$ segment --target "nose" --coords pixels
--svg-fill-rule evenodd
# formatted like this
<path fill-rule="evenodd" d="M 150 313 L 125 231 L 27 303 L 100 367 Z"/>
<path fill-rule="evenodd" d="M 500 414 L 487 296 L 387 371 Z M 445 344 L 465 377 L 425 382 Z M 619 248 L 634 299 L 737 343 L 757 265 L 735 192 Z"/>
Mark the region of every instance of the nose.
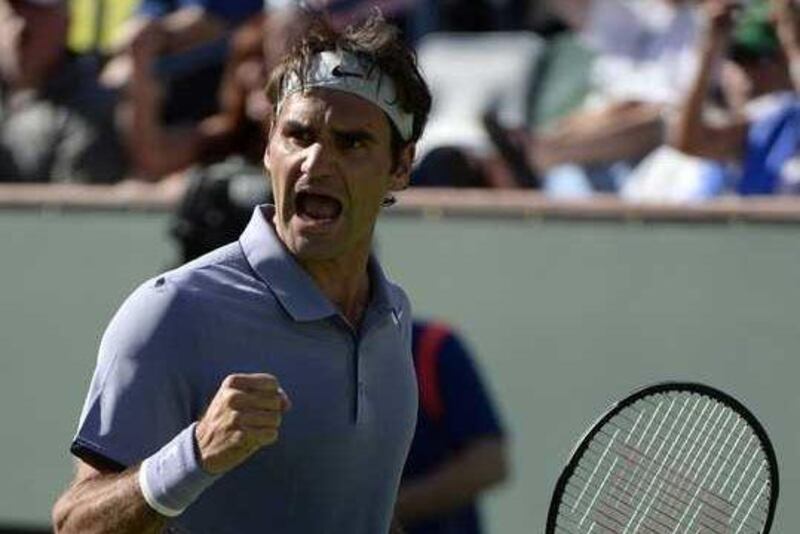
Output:
<path fill-rule="evenodd" d="M 306 148 L 303 160 L 301 167 L 301 171 L 308 176 L 324 175 L 330 173 L 334 164 L 334 156 L 331 149 L 323 143 L 318 141 L 310 145 Z"/>

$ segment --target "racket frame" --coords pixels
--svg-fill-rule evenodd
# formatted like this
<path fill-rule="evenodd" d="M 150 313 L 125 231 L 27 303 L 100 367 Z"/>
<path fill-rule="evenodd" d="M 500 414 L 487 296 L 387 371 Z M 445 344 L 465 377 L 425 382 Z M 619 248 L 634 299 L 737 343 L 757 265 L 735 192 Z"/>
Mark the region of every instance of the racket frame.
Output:
<path fill-rule="evenodd" d="M 779 472 L 777 458 L 771 441 L 764 427 L 751 411 L 739 401 L 725 392 L 703 383 L 678 381 L 666 381 L 641 387 L 623 399 L 616 402 L 605 411 L 582 436 L 570 454 L 569 460 L 563 469 L 557 481 L 550 501 L 545 534 L 555 534 L 556 523 L 561 502 L 561 498 L 571 477 L 588 447 L 596 435 L 604 425 L 623 410 L 644 398 L 656 394 L 676 391 L 688 391 L 712 398 L 731 408 L 746 421 L 761 442 L 771 474 L 769 508 L 762 534 L 769 534 L 772 524 L 779 494 Z"/>

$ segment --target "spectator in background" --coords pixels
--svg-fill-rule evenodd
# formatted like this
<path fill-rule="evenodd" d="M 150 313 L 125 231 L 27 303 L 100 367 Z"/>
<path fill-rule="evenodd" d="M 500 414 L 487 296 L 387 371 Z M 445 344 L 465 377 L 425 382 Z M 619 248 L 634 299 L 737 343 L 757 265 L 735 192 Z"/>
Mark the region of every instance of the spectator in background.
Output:
<path fill-rule="evenodd" d="M 240 26 L 230 39 L 230 50 L 219 93 L 219 111 L 196 124 L 170 125 L 163 119 L 163 111 L 165 87 L 155 71 L 159 53 L 156 41 L 138 39 L 131 48 L 133 67 L 127 98 L 122 104 L 123 130 L 138 176 L 147 179 L 155 179 L 185 169 L 194 164 L 206 165 L 221 161 L 233 155 L 242 156 L 246 163 L 260 166 L 264 147 L 263 130 L 266 119 L 267 107 L 263 91 L 266 81 L 262 42 L 262 18 L 258 14 Z"/>
<path fill-rule="evenodd" d="M 0 181 L 15 182 L 66 182 L 111 183 L 122 178 L 126 170 L 126 158 L 117 138 L 114 121 L 114 100 L 112 95 L 97 84 L 95 70 L 67 52 L 68 14 L 64 1 L 55 0 L 0 0 Z"/>
<path fill-rule="evenodd" d="M 115 88 L 123 88 L 131 81 L 134 48 L 147 47 L 153 49 L 156 58 L 155 69 L 168 97 L 164 111 L 165 119 L 173 123 L 195 122 L 217 111 L 216 94 L 228 52 L 228 38 L 238 26 L 262 10 L 263 0 L 141 0 L 134 16 L 126 23 L 116 46 L 118 51 L 104 68 L 101 78 L 105 85 Z"/>
<path fill-rule="evenodd" d="M 145 180 L 154 180 L 196 165 L 194 177 L 201 180 L 207 166 L 222 162 L 228 175 L 234 165 L 239 165 L 244 173 L 252 174 L 254 166 L 262 167 L 263 129 L 269 110 L 264 92 L 266 74 L 286 52 L 288 46 L 307 28 L 309 9 L 318 5 L 292 1 L 259 0 L 259 11 L 240 24 L 226 40 L 227 57 L 218 90 L 215 94 L 217 112 L 195 123 L 171 123 L 168 119 L 168 85 L 159 73 L 159 63 L 164 51 L 164 22 L 154 22 L 130 41 L 129 54 L 130 68 L 127 98 L 121 103 L 124 135 L 137 175 Z M 368 12 L 363 9 L 366 3 L 333 2 L 340 28 Z M 218 36 L 224 33 L 205 31 L 214 23 L 200 16 L 199 6 L 182 8 L 193 12 L 200 26 L 188 33 L 197 36 Z M 319 9 L 327 9 L 327 2 L 319 2 Z M 231 157 L 235 162 L 223 163 Z"/>
<path fill-rule="evenodd" d="M 302 34 L 310 19 L 309 14 L 315 11 L 325 11 L 336 27 L 342 28 L 372 13 L 373 2 L 356 2 L 340 0 L 310 2 L 266 0 L 262 11 L 240 24 L 227 40 L 228 55 L 217 96 L 217 112 L 194 124 L 171 124 L 166 118 L 168 88 L 158 71 L 163 48 L 163 30 L 148 30 L 153 38 L 144 33 L 131 41 L 130 50 L 131 69 L 127 97 L 123 104 L 123 131 L 138 175 L 145 179 L 154 180 L 197 164 L 204 166 L 222 161 L 232 156 L 242 156 L 244 171 L 250 173 L 254 164 L 259 166 L 263 150 L 261 132 L 269 111 L 263 89 L 266 84 L 266 74 L 283 54 L 296 36 Z M 390 14 L 398 16 L 417 0 L 394 0 L 384 3 Z"/>
<path fill-rule="evenodd" d="M 676 105 L 690 82 L 696 60 L 695 50 L 699 24 L 694 0 L 555 0 L 550 7 L 583 37 L 596 54 L 591 71 L 591 90 L 582 107 L 546 129 L 534 133 L 527 146 L 530 164 L 540 173 L 545 191 L 557 196 L 585 196 L 595 191 L 604 192 L 617 191 L 630 168 L 644 156 L 663 142 L 663 113 Z"/>
<path fill-rule="evenodd" d="M 386 17 L 403 30 L 403 39 L 412 46 L 427 33 L 439 31 L 456 32 L 473 32 L 523 29 L 531 22 L 533 7 L 541 2 L 524 0 L 264 0 L 265 12 L 268 16 L 266 33 L 269 47 L 275 47 L 274 55 L 279 55 L 285 43 L 291 41 L 291 34 L 298 32 L 294 25 L 300 23 L 302 28 L 303 10 L 325 12 L 335 26 L 343 27 L 367 16 L 373 9 L 378 8 Z"/>
<path fill-rule="evenodd" d="M 482 530 L 477 505 L 479 495 L 504 480 L 507 473 L 507 455 L 505 437 L 495 406 L 470 354 L 461 338 L 446 324 L 435 322 L 415 321 L 413 325 L 413 353 L 419 391 L 419 406 L 416 430 L 404 471 L 395 512 L 407 534 L 436 534 L 440 533 L 479 534 Z"/>
<path fill-rule="evenodd" d="M 755 113 L 737 113 L 726 122 L 712 121 L 704 112 L 704 105 L 709 89 L 712 66 L 723 55 L 732 33 L 732 1 L 719 0 L 709 4 L 707 30 L 703 40 L 701 63 L 693 84 L 687 95 L 671 133 L 671 144 L 688 154 L 718 161 L 716 181 L 731 185 L 736 192 L 744 195 L 800 192 L 800 83 L 797 74 L 800 69 L 800 6 L 792 0 L 772 0 L 771 6 L 765 2 L 756 3 L 744 14 L 745 18 L 733 34 L 732 58 L 741 68 L 751 90 L 750 103 L 760 102 Z M 737 172 L 732 173 L 724 163 L 736 163 Z M 769 99 L 769 105 L 763 106 L 765 98 Z"/>

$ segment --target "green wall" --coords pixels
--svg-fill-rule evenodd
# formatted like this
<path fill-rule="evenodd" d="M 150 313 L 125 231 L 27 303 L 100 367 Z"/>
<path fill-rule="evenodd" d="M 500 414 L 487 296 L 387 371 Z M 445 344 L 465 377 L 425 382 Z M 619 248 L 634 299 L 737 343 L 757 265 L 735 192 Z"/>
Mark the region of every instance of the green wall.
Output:
<path fill-rule="evenodd" d="M 668 379 L 704 380 L 737 396 L 759 416 L 774 440 L 781 464 L 782 494 L 773 532 L 797 532 L 800 523 L 800 461 L 800 393 L 795 385 L 800 367 L 796 349 L 800 340 L 800 286 L 795 277 L 800 260 L 800 228 L 791 225 L 594 223 L 499 219 L 386 217 L 379 229 L 380 252 L 387 269 L 411 293 L 418 314 L 439 316 L 457 324 L 477 352 L 513 436 L 514 480 L 489 497 L 487 509 L 493 533 L 541 532 L 553 484 L 577 437 L 610 402 L 641 384 Z M 0 414 L 3 436 L 0 459 L 0 522 L 47 524 L 50 504 L 71 474 L 68 446 L 93 366 L 98 339 L 113 310 L 138 281 L 170 265 L 174 258 L 163 214 L 107 212 L 40 212 L 0 210 Z"/>

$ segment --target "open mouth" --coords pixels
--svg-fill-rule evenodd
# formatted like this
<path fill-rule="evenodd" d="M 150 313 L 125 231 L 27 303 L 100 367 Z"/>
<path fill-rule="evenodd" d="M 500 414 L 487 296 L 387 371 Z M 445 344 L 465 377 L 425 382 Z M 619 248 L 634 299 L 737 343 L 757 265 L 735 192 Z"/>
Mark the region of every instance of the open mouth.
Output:
<path fill-rule="evenodd" d="M 342 203 L 337 199 L 327 195 L 317 193 L 305 192 L 298 192 L 295 199 L 296 212 L 298 216 L 305 220 L 324 222 L 329 222 L 338 218 L 342 211 Z"/>

